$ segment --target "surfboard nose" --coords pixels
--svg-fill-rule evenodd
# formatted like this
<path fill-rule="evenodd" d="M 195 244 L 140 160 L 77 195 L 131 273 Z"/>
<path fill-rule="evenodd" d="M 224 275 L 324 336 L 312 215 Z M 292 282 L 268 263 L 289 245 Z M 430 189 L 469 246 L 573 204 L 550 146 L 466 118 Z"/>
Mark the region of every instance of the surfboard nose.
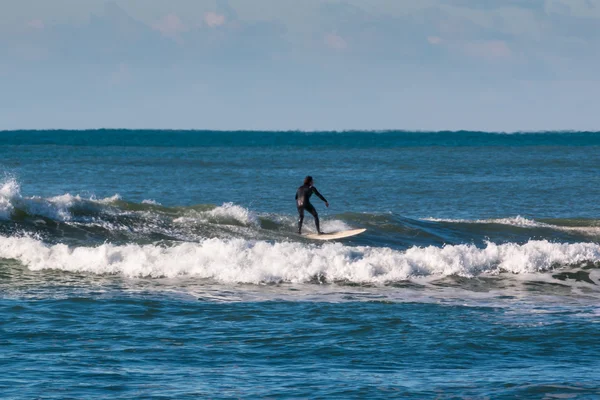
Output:
<path fill-rule="evenodd" d="M 358 229 L 336 232 L 332 233 L 312 234 L 302 235 L 308 239 L 317 240 L 325 240 L 323 241 L 339 239 L 355 236 L 360 234 L 368 230 L 363 228 L 364 229 Z"/>

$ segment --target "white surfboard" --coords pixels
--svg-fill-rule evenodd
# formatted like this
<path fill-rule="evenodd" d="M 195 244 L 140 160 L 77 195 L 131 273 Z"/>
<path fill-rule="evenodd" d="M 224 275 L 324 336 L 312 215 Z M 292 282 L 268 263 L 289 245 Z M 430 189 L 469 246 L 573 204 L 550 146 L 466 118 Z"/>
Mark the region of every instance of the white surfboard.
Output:
<path fill-rule="evenodd" d="M 360 234 L 366 231 L 366 229 L 356 229 L 352 230 L 344 231 L 332 233 L 314 234 L 308 234 L 303 236 L 309 239 L 318 240 L 330 240 L 346 238 Z"/>

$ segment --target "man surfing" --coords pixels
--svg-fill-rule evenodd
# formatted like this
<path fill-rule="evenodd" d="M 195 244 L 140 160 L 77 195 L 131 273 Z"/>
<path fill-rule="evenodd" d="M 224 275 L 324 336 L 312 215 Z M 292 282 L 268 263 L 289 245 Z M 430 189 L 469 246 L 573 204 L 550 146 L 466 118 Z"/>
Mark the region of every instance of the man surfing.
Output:
<path fill-rule="evenodd" d="M 307 176 L 304 180 L 303 185 L 298 188 L 295 198 L 299 215 L 298 230 L 298 234 L 301 234 L 304 217 L 304 212 L 305 210 L 313 215 L 318 234 L 322 234 L 320 227 L 318 214 L 315 208 L 310 202 L 310 198 L 313 193 L 323 201 L 325 201 L 326 207 L 330 207 L 327 201 L 318 191 L 313 185 L 313 179 L 311 176 Z"/>

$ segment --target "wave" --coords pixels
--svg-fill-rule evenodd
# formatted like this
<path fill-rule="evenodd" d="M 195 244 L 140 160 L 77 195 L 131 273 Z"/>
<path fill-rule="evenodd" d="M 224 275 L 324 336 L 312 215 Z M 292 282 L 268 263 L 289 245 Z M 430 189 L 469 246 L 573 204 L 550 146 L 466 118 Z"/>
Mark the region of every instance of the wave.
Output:
<path fill-rule="evenodd" d="M 111 197 L 101 199 L 97 199 L 93 197 L 87 198 L 83 198 L 79 195 L 72 195 L 68 193 L 61 195 L 48 198 L 43 198 L 38 196 L 26 197 L 22 196 L 20 185 L 17 180 L 13 178 L 9 178 L 3 182 L 0 188 L 0 220 L 8 220 L 14 217 L 22 217 L 27 215 L 44 217 L 61 222 L 68 221 L 73 219 L 73 211 L 79 208 L 87 208 L 92 211 L 98 209 L 97 205 L 109 205 L 121 199 L 121 197 L 117 194 Z"/>
<path fill-rule="evenodd" d="M 460 224 L 490 224 L 507 225 L 522 228 L 544 228 L 569 232 L 578 232 L 583 234 L 587 234 L 595 236 L 600 235 L 600 227 L 596 220 L 548 220 L 556 223 L 538 221 L 518 216 L 517 217 L 490 219 L 480 219 L 476 220 L 458 219 L 424 218 L 425 221 Z"/>
<path fill-rule="evenodd" d="M 20 188 L 17 181 L 13 179 L 9 179 L 5 182 L 4 182 L 0 188 L 0 219 L 9 219 L 14 209 L 13 205 L 12 200 L 18 196 L 20 196 Z"/>
<path fill-rule="evenodd" d="M 458 219 L 428 218 L 423 219 L 429 221 L 436 222 L 459 223 L 484 224 L 503 224 L 521 227 L 545 227 L 549 225 L 536 222 L 536 221 L 519 216 L 509 218 L 489 219 L 470 220 L 466 219 Z"/>
<path fill-rule="evenodd" d="M 255 225 L 258 221 L 257 216 L 249 210 L 231 203 L 226 203 L 219 207 L 208 205 L 201 205 L 189 207 L 175 207 L 170 209 L 153 200 L 145 200 L 140 203 L 131 203 L 123 201 L 120 195 L 116 194 L 110 197 L 98 199 L 93 196 L 86 198 L 68 193 L 54 197 L 44 198 L 38 196 L 26 197 L 21 195 L 20 184 L 13 178 L 9 178 L 0 187 L 0 220 L 22 219 L 26 217 L 43 217 L 56 222 L 90 221 L 90 217 L 100 217 L 104 214 L 117 215 L 131 215 L 136 212 L 143 213 L 149 213 L 153 212 L 174 215 L 176 222 L 181 222 L 187 219 L 246 225 Z"/>
<path fill-rule="evenodd" d="M 162 204 L 152 199 L 146 199 L 142 201 L 142 204 L 146 204 L 158 206 L 161 206 Z"/>
<path fill-rule="evenodd" d="M 208 238 L 307 242 L 296 235 L 297 215 L 259 212 L 238 204 L 226 203 L 220 205 L 202 204 L 187 206 L 165 206 L 153 200 L 145 200 L 139 203 L 126 201 L 117 194 L 104 198 L 67 194 L 45 198 L 38 196 L 22 196 L 19 183 L 12 177 L 0 184 L 0 235 L 10 236 L 22 232 L 41 235 L 46 242 L 88 246 L 108 242 L 120 245 L 129 243 L 144 244 L 160 241 L 197 242 Z M 415 246 L 473 244 L 482 248 L 487 240 L 497 243 L 524 243 L 532 239 L 571 243 L 584 242 L 600 239 L 600 220 L 535 220 L 519 216 L 506 218 L 472 220 L 431 218 L 419 219 L 406 218 L 392 212 L 382 213 L 345 213 L 321 218 L 324 231 L 338 231 L 356 228 L 367 228 L 367 233 L 353 239 L 353 243 L 404 250 Z M 309 234 L 316 229 L 310 217 L 303 228 Z"/>
<path fill-rule="evenodd" d="M 174 219 L 174 223 L 205 222 L 211 222 L 225 224 L 241 224 L 245 226 L 259 226 L 260 224 L 257 215 L 248 209 L 230 202 L 207 211 L 201 211 L 201 212 L 193 210 L 185 216 Z"/>
<path fill-rule="evenodd" d="M 159 240 L 174 241 L 197 241 L 208 238 L 235 238 L 281 240 L 287 238 L 295 232 L 297 220 L 295 216 L 264 213 L 258 213 L 245 207 L 231 203 L 225 203 L 219 206 L 207 204 L 169 207 L 152 200 L 145 200 L 139 203 L 125 201 L 117 194 L 107 198 L 84 197 L 67 193 L 62 195 L 45 198 L 37 196 L 27 197 L 22 195 L 19 183 L 11 177 L 0 185 L 0 234 L 11 235 L 21 232 L 42 235 L 48 242 L 66 242 L 84 244 L 109 242 L 118 243 L 147 243 Z M 350 229 L 349 225 L 340 220 L 330 219 L 322 222 L 323 228 L 329 231 Z M 310 220 L 305 226 L 305 231 L 311 233 L 316 230 Z"/>
<path fill-rule="evenodd" d="M 457 276 L 469 278 L 502 274 L 521 275 L 542 273 L 570 266 L 586 266 L 600 264 L 600 245 L 591 243 L 554 243 L 547 241 L 530 241 L 522 245 L 511 243 L 499 245 L 489 242 L 483 249 L 472 245 L 450 245 L 442 247 L 413 247 L 405 251 L 363 246 L 345 246 L 339 243 L 320 246 L 291 242 L 250 241 L 242 239 L 207 239 L 197 243 L 188 242 L 170 246 L 152 244 L 144 245 L 131 244 L 121 245 L 105 244 L 93 247 L 59 244 L 51 245 L 32 237 L 0 237 L 0 258 L 17 260 L 32 270 L 48 269 L 97 274 L 117 274 L 129 277 L 166 277 L 189 276 L 200 279 L 209 279 L 222 283 L 243 283 L 258 284 L 271 283 L 348 282 L 365 284 L 386 284 L 400 281 Z"/>

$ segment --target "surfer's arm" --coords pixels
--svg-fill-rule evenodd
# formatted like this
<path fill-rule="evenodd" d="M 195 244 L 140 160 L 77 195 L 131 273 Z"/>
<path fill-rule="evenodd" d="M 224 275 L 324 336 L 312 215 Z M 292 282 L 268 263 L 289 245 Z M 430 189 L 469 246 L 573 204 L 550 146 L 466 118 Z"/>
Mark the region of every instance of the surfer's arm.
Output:
<path fill-rule="evenodd" d="M 328 207 L 328 203 L 327 201 L 318 191 L 315 187 L 312 187 L 313 193 L 324 202 L 325 202 Z"/>

